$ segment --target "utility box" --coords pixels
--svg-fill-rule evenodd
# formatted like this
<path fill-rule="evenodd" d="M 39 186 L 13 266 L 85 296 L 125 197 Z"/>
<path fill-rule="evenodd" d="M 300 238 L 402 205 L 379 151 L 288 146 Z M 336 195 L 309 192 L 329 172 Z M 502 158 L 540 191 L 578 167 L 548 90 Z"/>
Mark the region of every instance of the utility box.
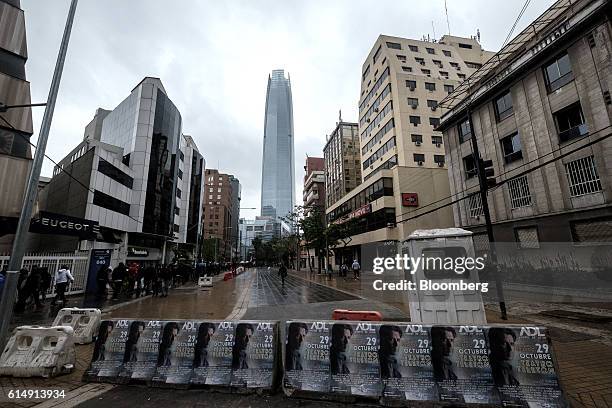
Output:
<path fill-rule="evenodd" d="M 472 232 L 459 228 L 446 228 L 448 229 L 416 230 L 400 246 L 402 256 L 406 255 L 412 259 L 421 258 L 422 262 L 411 270 L 405 270 L 405 279 L 414 282 L 415 290 L 406 291 L 409 304 L 411 321 L 416 323 L 433 324 L 452 324 L 465 325 L 486 324 L 486 319 L 482 296 L 482 287 L 487 286 L 480 283 L 477 267 L 460 274 L 455 269 L 451 270 L 446 269 L 437 261 L 438 257 L 447 262 L 449 258 L 454 260 L 454 265 L 461 265 L 461 258 L 475 260 L 475 255 L 472 237 Z M 465 286 L 463 290 L 435 290 L 435 287 L 452 286 L 451 284 Z"/>

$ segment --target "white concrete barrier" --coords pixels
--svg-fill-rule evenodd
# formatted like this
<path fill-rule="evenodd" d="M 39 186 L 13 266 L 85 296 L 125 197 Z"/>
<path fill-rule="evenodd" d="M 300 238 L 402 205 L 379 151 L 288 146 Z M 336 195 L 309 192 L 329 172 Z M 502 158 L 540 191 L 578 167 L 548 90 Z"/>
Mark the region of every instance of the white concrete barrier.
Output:
<path fill-rule="evenodd" d="M 58 313 L 54 321 L 53 326 L 68 326 L 73 328 L 74 332 L 74 341 L 78 344 L 85 344 L 93 342 L 98 331 L 101 319 L 101 313 L 100 309 L 90 308 L 63 308 Z"/>
<path fill-rule="evenodd" d="M 201 287 L 211 287 L 213 286 L 212 277 L 206 276 L 202 277 L 199 277 L 198 282 L 198 286 Z"/>
<path fill-rule="evenodd" d="M 0 375 L 7 375 L 15 377 L 32 377 L 36 376 L 47 377 L 53 377 L 60 374 L 69 373 L 74 369 L 76 358 L 75 348 L 72 328 L 67 326 L 42 327 L 38 326 L 21 326 L 15 329 L 14 333 L 9 340 L 0 358 Z"/>

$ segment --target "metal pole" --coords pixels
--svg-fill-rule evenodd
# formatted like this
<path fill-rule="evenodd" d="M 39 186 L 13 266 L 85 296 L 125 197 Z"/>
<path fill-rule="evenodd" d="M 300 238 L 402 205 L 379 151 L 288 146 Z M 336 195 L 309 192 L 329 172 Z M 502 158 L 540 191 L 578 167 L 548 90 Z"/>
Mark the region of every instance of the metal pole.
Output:
<path fill-rule="evenodd" d="M 490 244 L 490 257 L 494 275 L 502 320 L 507 320 L 507 315 L 503 285 L 498 267 L 497 256 L 492 224 L 488 203 L 488 199 L 487 194 L 488 186 L 484 170 L 481 165 L 479 149 L 474 128 L 472 123 L 471 112 L 468 106 L 468 121 L 470 127 L 474 161 L 479 181 L 480 190 L 480 194 L 486 226 L 487 233 Z"/>
<path fill-rule="evenodd" d="M 78 0 L 71 0 L 71 2 L 65 27 L 53 76 L 36 148 L 25 194 L 24 201 L 15 235 L 4 288 L 0 305 L 0 350 L 3 349 L 12 317 L 14 300 L 16 295 L 18 272 L 21 267 L 25 249 L 25 245 L 30 223 L 34 203 L 36 199 L 40 174 L 53 115 L 70 36 Z"/>

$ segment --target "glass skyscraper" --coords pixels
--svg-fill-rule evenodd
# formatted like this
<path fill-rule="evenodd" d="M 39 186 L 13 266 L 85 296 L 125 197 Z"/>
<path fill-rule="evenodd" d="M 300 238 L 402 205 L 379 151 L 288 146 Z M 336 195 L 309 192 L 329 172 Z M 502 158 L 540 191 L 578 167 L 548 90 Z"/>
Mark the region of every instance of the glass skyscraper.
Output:
<path fill-rule="evenodd" d="M 261 209 L 261 216 L 282 217 L 293 211 L 295 200 L 294 155 L 292 97 L 290 79 L 285 77 L 284 70 L 273 70 L 268 80 L 264 130 L 262 174 Z"/>

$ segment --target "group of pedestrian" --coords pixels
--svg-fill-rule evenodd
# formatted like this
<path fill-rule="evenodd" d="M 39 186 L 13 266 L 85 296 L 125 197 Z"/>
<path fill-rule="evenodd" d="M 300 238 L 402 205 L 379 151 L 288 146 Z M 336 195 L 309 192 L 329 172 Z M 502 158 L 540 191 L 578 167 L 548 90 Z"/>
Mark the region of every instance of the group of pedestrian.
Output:
<path fill-rule="evenodd" d="M 353 274 L 353 279 L 355 280 L 360 279 L 360 271 L 361 267 L 357 259 L 355 259 L 351 265 L 350 269 L 352 270 Z M 342 277 L 346 279 L 348 276 L 349 271 L 349 267 L 346 262 L 343 262 L 341 266 L 340 267 L 339 276 Z"/>
<path fill-rule="evenodd" d="M 123 298 L 137 298 L 142 296 L 151 295 L 155 297 L 167 297 L 170 288 L 184 283 L 193 278 L 193 269 L 184 265 L 174 264 L 169 264 L 163 265 L 157 264 L 153 264 L 143 267 L 136 263 L 132 263 L 127 266 L 121 261 L 115 268 L 111 268 L 105 265 L 101 266 L 98 271 L 96 276 L 97 286 L 97 297 L 100 299 L 107 299 L 108 295 L 108 288 L 112 288 L 112 299 L 116 300 Z"/>
<path fill-rule="evenodd" d="M 17 298 L 14 311 L 18 313 L 25 311 L 27 305 L 34 304 L 37 309 L 42 309 L 49 291 L 54 281 L 56 295 L 50 304 L 54 305 L 60 300 L 64 306 L 66 303 L 65 293 L 68 287 L 74 280 L 68 265 L 61 265 L 55 273 L 55 277 L 52 277 L 47 267 L 42 267 L 34 266 L 30 270 L 23 268 L 19 271 L 19 275 L 17 281 Z M 6 270 L 2 270 L 3 282 L 6 277 Z"/>

